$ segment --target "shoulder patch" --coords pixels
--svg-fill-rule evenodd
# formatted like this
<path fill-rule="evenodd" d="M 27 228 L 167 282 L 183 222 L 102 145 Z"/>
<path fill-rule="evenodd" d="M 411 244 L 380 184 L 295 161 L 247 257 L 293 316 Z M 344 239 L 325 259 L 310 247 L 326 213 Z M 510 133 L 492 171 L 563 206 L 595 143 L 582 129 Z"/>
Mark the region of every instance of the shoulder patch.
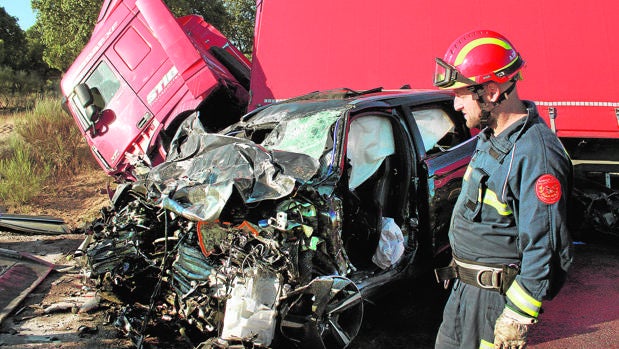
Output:
<path fill-rule="evenodd" d="M 558 202 L 561 197 L 561 185 L 558 179 L 554 176 L 550 174 L 544 174 L 538 178 L 535 184 L 535 191 L 538 199 L 542 202 L 549 205 Z"/>

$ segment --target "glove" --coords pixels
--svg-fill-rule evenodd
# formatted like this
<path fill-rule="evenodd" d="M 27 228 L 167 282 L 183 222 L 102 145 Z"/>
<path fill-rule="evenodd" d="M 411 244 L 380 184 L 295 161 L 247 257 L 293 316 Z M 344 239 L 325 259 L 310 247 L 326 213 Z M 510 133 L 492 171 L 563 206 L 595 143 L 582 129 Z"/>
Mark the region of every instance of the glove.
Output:
<path fill-rule="evenodd" d="M 530 326 L 538 321 L 537 320 L 520 314 L 506 307 L 496 321 L 494 331 L 494 349 L 525 349 L 527 342 L 527 334 Z"/>

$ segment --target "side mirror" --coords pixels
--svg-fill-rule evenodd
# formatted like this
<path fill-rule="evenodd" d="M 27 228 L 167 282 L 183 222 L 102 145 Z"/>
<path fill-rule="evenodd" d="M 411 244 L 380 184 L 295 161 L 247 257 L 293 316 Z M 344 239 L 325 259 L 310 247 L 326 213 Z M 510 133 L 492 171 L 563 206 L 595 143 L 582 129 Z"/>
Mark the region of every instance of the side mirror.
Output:
<path fill-rule="evenodd" d="M 93 96 L 87 84 L 83 83 L 82 83 L 75 86 L 74 91 L 83 108 L 86 109 L 88 106 L 93 104 Z"/>
<path fill-rule="evenodd" d="M 95 88 L 91 90 L 86 83 L 82 83 L 75 86 L 74 91 L 84 110 L 86 114 L 86 116 L 93 124 L 97 122 L 101 110 L 99 106 L 95 102 L 95 94 L 92 92 L 96 92 L 99 96 L 100 94 Z"/>

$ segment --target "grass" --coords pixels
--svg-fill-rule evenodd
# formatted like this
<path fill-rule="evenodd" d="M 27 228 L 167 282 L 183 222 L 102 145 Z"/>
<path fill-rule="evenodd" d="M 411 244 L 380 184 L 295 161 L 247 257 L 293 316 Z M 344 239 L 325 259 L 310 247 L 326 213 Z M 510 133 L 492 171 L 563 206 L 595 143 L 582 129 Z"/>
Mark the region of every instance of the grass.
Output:
<path fill-rule="evenodd" d="M 27 202 L 29 199 L 38 194 L 44 185 L 50 174 L 50 167 L 44 164 L 39 165 L 35 162 L 30 148 L 20 139 L 16 137 L 12 137 L 9 142 L 9 147 L 13 149 L 13 156 L 11 157 L 0 159 L 0 198 L 3 202 L 11 204 L 21 204 Z"/>
<path fill-rule="evenodd" d="M 59 99 L 45 98 L 38 101 L 34 109 L 24 113 L 22 117 L 16 120 L 16 131 L 33 149 L 33 157 L 38 165 L 50 164 L 52 175 L 57 176 L 75 175 L 86 166 L 92 166 L 94 162 L 73 119 L 62 110 Z"/>
<path fill-rule="evenodd" d="M 44 185 L 50 181 L 75 175 L 83 171 L 97 168 L 96 163 L 88 149 L 73 119 L 62 110 L 59 99 L 48 97 L 38 100 L 32 110 L 11 115 L 12 120 L 15 124 L 14 131 L 2 147 L 2 157 L 0 161 L 0 199 L 7 205 L 19 205 L 25 203 L 38 194 Z"/>

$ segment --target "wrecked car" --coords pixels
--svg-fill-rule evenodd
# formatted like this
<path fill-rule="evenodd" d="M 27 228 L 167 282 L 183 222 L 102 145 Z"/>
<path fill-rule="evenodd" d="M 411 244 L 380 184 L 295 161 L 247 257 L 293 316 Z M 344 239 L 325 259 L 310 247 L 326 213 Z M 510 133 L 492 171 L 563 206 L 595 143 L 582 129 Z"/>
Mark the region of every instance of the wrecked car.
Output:
<path fill-rule="evenodd" d="M 241 121 L 216 134 L 207 132 L 196 113 L 185 120 L 172 140 L 166 162 L 136 174 L 137 181 L 119 185 L 108 208 L 92 224 L 79 252 L 85 257 L 89 276 L 102 291 L 113 291 L 123 303 L 115 315 L 116 323 L 140 348 L 147 338 L 160 335 L 162 327 L 192 337 L 191 343 L 200 347 L 346 348 L 356 336 L 363 320 L 364 302 L 389 283 L 432 268 L 434 259 L 449 252 L 447 233 L 449 219 L 460 188 L 462 177 L 476 144 L 461 113 L 453 111 L 453 96 L 443 91 L 375 90 L 360 92 L 344 89 L 315 93 L 264 107 L 243 117 Z"/>

